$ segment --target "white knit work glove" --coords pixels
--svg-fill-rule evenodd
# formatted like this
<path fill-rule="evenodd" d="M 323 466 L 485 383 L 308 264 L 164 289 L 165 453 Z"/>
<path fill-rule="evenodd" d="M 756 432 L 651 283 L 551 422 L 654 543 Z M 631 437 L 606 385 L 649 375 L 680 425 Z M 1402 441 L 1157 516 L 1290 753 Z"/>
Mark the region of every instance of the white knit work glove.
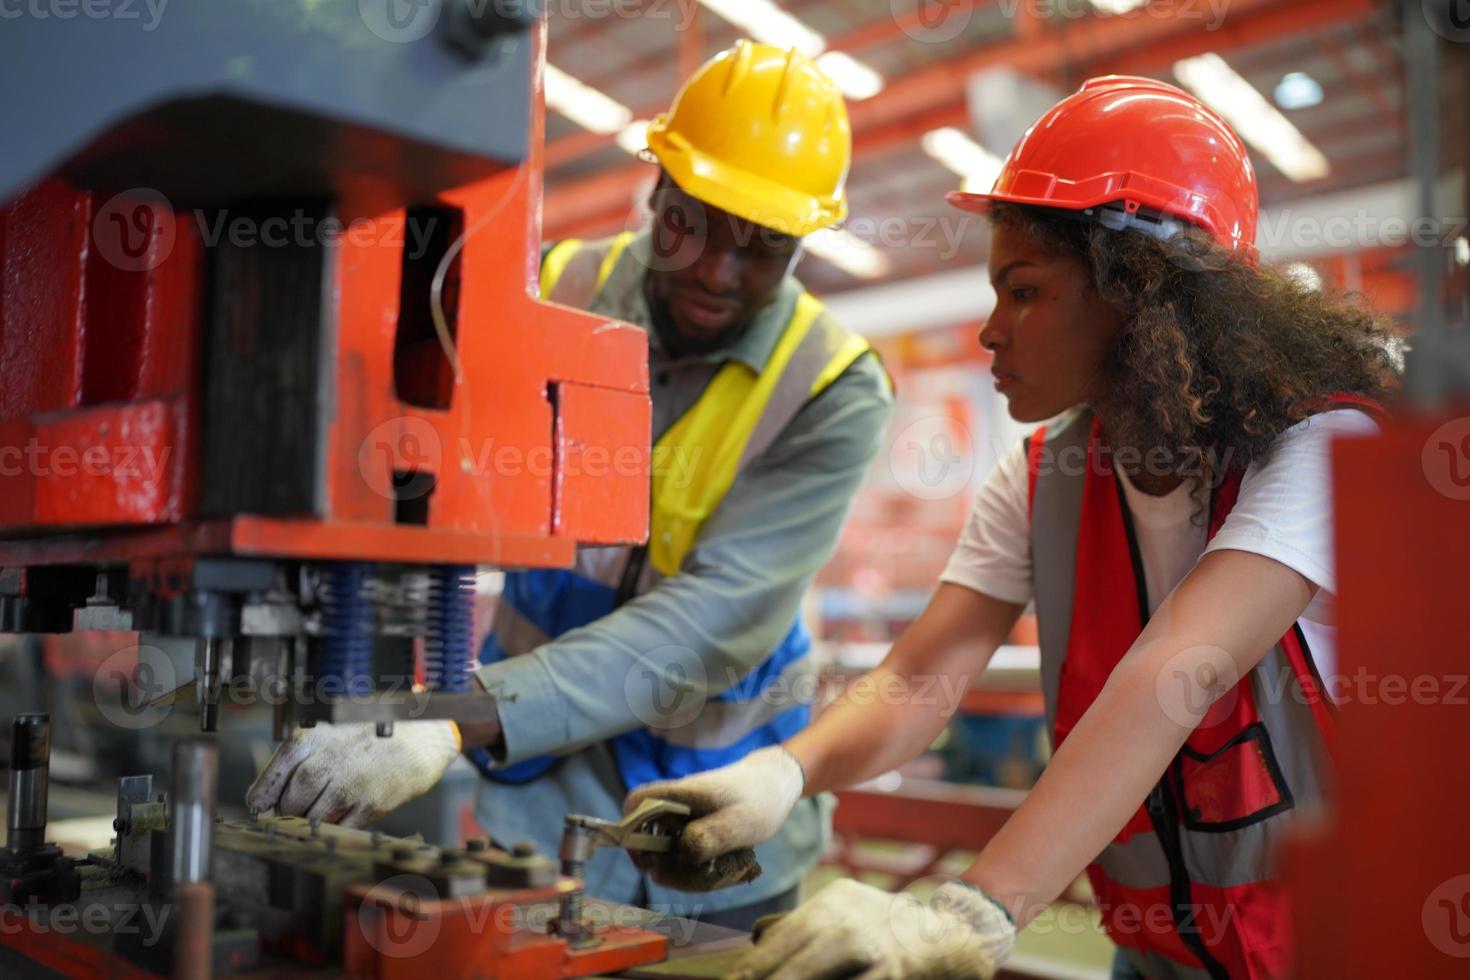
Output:
<path fill-rule="evenodd" d="M 350 827 L 363 827 L 432 788 L 461 750 L 457 728 L 451 721 L 396 721 L 391 737 L 377 737 L 373 723 L 331 725 L 322 723 L 310 728 L 298 728 L 278 746 L 269 763 L 247 791 L 246 804 L 256 812 L 274 808 L 279 816 L 301 816 Z"/>
<path fill-rule="evenodd" d="M 844 879 L 832 883 L 794 911 L 778 918 L 761 933 L 756 946 L 737 963 L 731 980 L 795 980 L 799 978 L 853 976 L 863 980 L 990 980 L 1015 943 L 1016 929 L 1000 904 L 974 887 L 954 880 L 943 884 L 926 903 L 909 893 L 891 894 L 854 880 Z"/>
<path fill-rule="evenodd" d="M 633 791 L 625 801 L 625 813 L 630 812 L 648 798 L 666 799 L 690 806 L 691 816 L 672 852 L 657 855 L 633 854 L 635 863 L 649 871 L 656 883 L 689 891 L 708 891 L 752 880 L 761 872 L 752 848 L 776 835 L 803 791 L 805 778 L 799 763 L 784 747 L 772 746 L 754 751 L 736 763 L 681 779 L 646 784 Z"/>

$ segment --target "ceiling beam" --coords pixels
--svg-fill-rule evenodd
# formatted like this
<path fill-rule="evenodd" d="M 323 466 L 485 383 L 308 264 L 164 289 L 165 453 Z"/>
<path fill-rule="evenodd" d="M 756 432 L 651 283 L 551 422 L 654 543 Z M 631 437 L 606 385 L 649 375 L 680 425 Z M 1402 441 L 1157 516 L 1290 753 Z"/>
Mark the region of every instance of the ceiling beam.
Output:
<path fill-rule="evenodd" d="M 897 16 L 885 16 L 831 40 L 826 49 L 851 53 L 863 51 L 889 42 L 908 39 L 923 5 L 916 5 L 914 11 Z M 613 144 L 612 135 L 580 131 L 547 143 L 543 157 L 547 171 Z M 634 75 L 647 76 L 666 71 L 671 61 L 668 52 L 660 48 L 619 69 L 618 76 L 625 78 Z M 716 35 L 728 33 L 731 26 L 720 18 L 705 14 L 694 0 L 676 0 L 687 4 L 705 18 L 704 23 L 721 25 L 713 30 L 700 26 L 698 43 L 703 44 L 707 33 Z M 667 109 L 667 99 L 656 104 L 649 103 L 634 111 L 634 118 L 652 118 Z M 952 0 L 953 9 L 958 11 L 990 4 L 998 0 Z M 671 96 L 680 80 L 693 74 L 691 69 L 681 71 L 668 87 Z M 679 37 L 676 46 L 681 60 L 687 60 L 686 49 L 687 38 Z M 600 79 L 581 79 L 594 85 Z"/>
<path fill-rule="evenodd" d="M 1163 12 L 1172 4 L 1153 4 L 1146 16 L 1091 18 L 1028 38 L 1010 38 L 892 81 L 880 95 L 849 106 L 855 134 L 855 154 L 859 159 L 917 137 L 918 120 L 965 125 L 965 85 L 972 72 L 998 64 L 1037 74 L 1050 73 L 1063 63 L 1083 61 L 1094 66 L 1094 71 L 1155 71 L 1179 59 L 1209 51 L 1221 51 L 1329 23 L 1338 23 L 1374 11 L 1376 0 L 1234 0 L 1227 23 L 1208 31 L 1203 20 L 1166 17 Z M 572 229 L 609 221 L 612 214 L 626 216 L 637 182 L 646 178 L 647 165 L 632 163 L 588 177 L 552 184 L 543 201 L 547 236 L 565 236 Z M 1191 10 L 1200 10 L 1197 0 L 1181 0 Z"/>
<path fill-rule="evenodd" d="M 1403 114 L 1395 111 L 1388 103 L 1381 87 L 1373 82 L 1377 81 L 1364 77 L 1349 61 L 1345 53 L 1335 40 L 1325 35 L 1317 39 L 1318 47 L 1329 59 L 1344 81 L 1358 89 L 1376 108 L 1384 125 L 1396 130 L 1401 140 L 1408 141 L 1407 129 Z M 1369 56 L 1374 58 L 1375 68 L 1378 64 L 1377 58 L 1369 52 Z"/>

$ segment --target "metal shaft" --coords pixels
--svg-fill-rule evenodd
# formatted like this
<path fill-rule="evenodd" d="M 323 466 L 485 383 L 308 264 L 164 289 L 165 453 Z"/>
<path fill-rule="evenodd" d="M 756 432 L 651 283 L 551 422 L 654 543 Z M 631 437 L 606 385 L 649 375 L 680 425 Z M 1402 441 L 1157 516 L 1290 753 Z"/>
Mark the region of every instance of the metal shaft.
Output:
<path fill-rule="evenodd" d="M 178 885 L 174 901 L 178 915 L 171 980 L 210 980 L 212 974 L 215 895 L 213 885 L 208 883 L 183 883 Z"/>
<path fill-rule="evenodd" d="M 569 814 L 566 818 L 559 853 L 561 874 L 582 881 L 586 863 L 594 849 L 592 833 L 586 824 L 584 817 Z M 583 925 L 584 893 L 580 887 L 576 892 L 562 894 L 559 900 L 557 932 L 574 948 L 585 945 L 590 937 Z"/>
<path fill-rule="evenodd" d="M 49 714 L 26 714 L 17 716 L 13 722 L 11 742 L 9 789 L 7 812 L 7 848 L 16 852 L 36 849 L 44 845 L 49 784 Z"/>
<path fill-rule="evenodd" d="M 199 706 L 201 731 L 210 733 L 218 731 L 219 702 L 221 669 L 221 648 L 223 641 L 216 637 L 204 637 L 197 640 L 196 657 L 196 698 Z"/>
<path fill-rule="evenodd" d="M 174 749 L 170 826 L 172 880 L 176 884 L 208 882 L 209 878 L 211 849 L 217 790 L 218 757 L 215 743 L 200 739 L 191 739 L 179 743 Z"/>

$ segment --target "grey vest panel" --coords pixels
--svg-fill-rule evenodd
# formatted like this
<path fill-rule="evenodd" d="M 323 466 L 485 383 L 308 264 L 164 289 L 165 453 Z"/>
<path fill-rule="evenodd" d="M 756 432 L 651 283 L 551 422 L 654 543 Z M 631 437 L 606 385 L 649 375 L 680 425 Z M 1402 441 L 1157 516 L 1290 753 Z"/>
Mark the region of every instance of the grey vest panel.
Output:
<path fill-rule="evenodd" d="M 1067 652 L 1075 590 L 1075 555 L 1080 525 L 1085 466 L 1092 416 L 1087 410 L 1073 410 L 1047 429 L 1041 472 L 1036 484 L 1031 525 L 1032 569 L 1041 665 L 1041 678 L 1046 710 L 1048 738 L 1054 738 L 1060 673 Z"/>

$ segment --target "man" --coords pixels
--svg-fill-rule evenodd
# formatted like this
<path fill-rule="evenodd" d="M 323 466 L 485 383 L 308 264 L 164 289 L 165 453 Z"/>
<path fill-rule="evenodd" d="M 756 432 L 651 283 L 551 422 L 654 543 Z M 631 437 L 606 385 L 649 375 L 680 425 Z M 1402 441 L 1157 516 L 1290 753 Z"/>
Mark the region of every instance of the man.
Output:
<path fill-rule="evenodd" d="M 837 89 L 800 53 L 742 41 L 704 66 L 648 130 L 648 148 L 661 165 L 652 230 L 595 243 L 557 242 L 543 256 L 542 297 L 642 326 L 649 334 L 654 440 L 650 541 L 645 547 L 582 548 L 573 570 L 509 573 L 477 681 L 496 700 L 500 724 L 400 723 L 391 739 L 327 725 L 296 733 L 277 753 L 249 793 L 251 806 L 363 823 L 429 789 L 462 747 L 483 773 L 478 820 L 502 845 L 526 839 L 554 855 L 566 813 L 618 819 L 626 792 L 644 783 L 716 768 L 793 735 L 809 722 L 813 668 L 798 606 L 812 575 L 829 554 L 891 410 L 889 380 L 864 340 L 838 326 L 792 275 L 803 236 L 842 219 L 851 142 L 845 107 Z M 714 885 L 754 876 L 749 864 L 712 869 L 709 879 L 683 881 L 699 895 L 654 884 L 622 854 L 600 851 L 586 867 L 589 894 L 745 929 L 761 914 L 794 908 L 799 881 L 820 856 L 830 831 L 830 802 L 814 798 L 798 805 L 779 834 L 756 852 L 764 873 L 739 887 L 707 893 Z"/>

